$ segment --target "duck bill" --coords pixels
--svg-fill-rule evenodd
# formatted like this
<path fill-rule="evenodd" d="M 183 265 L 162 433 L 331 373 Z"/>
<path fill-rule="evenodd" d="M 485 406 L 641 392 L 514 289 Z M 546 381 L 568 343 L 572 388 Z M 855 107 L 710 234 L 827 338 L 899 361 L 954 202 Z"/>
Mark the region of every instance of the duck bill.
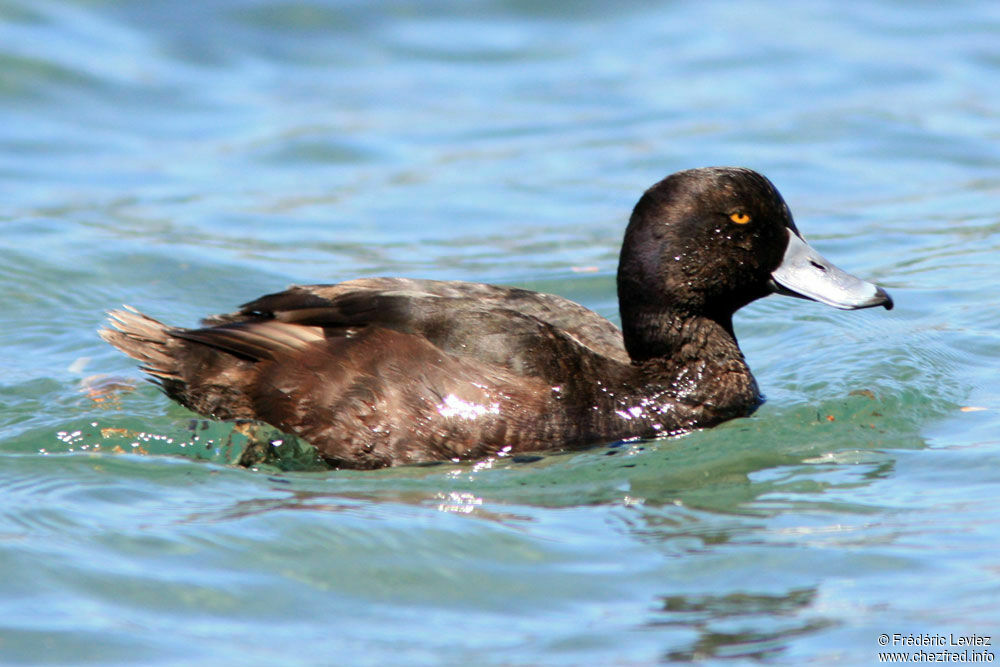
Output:
<path fill-rule="evenodd" d="M 887 310 L 893 307 L 893 300 L 883 289 L 869 282 L 860 279 L 836 267 L 805 242 L 795 231 L 788 229 L 789 240 L 782 262 L 771 274 L 772 287 L 776 293 L 817 301 L 839 309 L 860 309 L 883 305 Z"/>

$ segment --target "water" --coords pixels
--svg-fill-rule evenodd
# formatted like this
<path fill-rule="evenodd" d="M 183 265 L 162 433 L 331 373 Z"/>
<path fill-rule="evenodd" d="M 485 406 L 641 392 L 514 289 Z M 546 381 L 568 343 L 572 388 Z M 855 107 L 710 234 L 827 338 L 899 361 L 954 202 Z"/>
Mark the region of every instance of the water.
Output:
<path fill-rule="evenodd" d="M 876 664 L 880 649 L 879 634 L 1000 635 L 1000 379 L 1000 6 L 993 2 L 631 3 L 416 2 L 0 0 L 0 344 L 3 350 L 0 403 L 0 656 L 7 664 L 652 664 L 675 661 Z M 106 309 L 125 303 L 182 326 L 294 282 L 329 282 L 372 274 L 482 280 L 557 292 L 615 318 L 614 274 L 623 222 L 642 189 L 674 170 L 715 163 L 758 168 L 779 186 L 811 242 L 838 265 L 889 287 L 898 304 L 894 311 L 845 313 L 777 296 L 748 307 L 736 318 L 737 333 L 768 401 L 755 416 L 676 439 L 546 457 L 540 460 L 347 473 L 229 466 L 242 442 L 230 426 L 201 423 L 141 381 L 133 365 L 94 334 Z"/>

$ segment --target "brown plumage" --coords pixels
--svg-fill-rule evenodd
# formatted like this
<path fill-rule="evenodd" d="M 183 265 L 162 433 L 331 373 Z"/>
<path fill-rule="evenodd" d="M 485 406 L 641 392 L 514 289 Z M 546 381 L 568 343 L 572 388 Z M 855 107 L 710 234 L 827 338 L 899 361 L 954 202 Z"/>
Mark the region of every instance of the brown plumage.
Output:
<path fill-rule="evenodd" d="M 221 419 L 259 419 L 306 439 L 334 466 L 360 468 L 546 449 L 573 447 L 636 436 L 648 437 L 706 426 L 751 412 L 761 399 L 732 332 L 731 315 L 744 304 L 775 291 L 794 293 L 801 278 L 804 295 L 845 309 L 892 304 L 885 292 L 843 273 L 814 254 L 802 259 L 804 245 L 779 194 L 765 178 L 747 169 L 717 168 L 680 172 L 653 186 L 637 204 L 625 236 L 618 279 L 624 335 L 606 319 L 564 298 L 520 289 L 470 283 L 389 278 L 361 279 L 334 285 L 299 286 L 252 301 L 233 314 L 209 317 L 199 329 L 170 328 L 132 309 L 115 311 L 101 337 L 135 359 L 169 396 L 198 413 Z M 821 285 L 833 275 L 843 276 L 835 295 Z"/>

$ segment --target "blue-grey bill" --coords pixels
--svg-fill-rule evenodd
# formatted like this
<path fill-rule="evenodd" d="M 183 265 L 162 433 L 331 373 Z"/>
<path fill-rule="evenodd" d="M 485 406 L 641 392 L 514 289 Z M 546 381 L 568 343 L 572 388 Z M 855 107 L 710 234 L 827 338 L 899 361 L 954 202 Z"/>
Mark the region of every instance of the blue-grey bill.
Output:
<path fill-rule="evenodd" d="M 809 299 L 841 309 L 857 309 L 881 306 L 891 310 L 893 301 L 886 291 L 872 283 L 860 279 L 840 269 L 827 260 L 789 228 L 789 241 L 781 264 L 772 273 L 772 282 L 777 293 Z"/>

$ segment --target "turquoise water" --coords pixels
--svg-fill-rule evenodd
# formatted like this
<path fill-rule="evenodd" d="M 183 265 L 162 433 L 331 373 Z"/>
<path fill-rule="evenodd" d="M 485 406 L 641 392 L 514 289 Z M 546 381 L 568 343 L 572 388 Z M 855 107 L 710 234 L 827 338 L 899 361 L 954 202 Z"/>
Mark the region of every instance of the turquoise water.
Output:
<path fill-rule="evenodd" d="M 0 573 L 0 661 L 9 664 L 273 664 L 641 665 L 683 661 L 876 664 L 881 649 L 879 634 L 1000 635 L 1000 5 L 995 2 L 630 3 L 421 2 L 0 0 Z M 556 292 L 616 318 L 614 275 L 623 224 L 640 191 L 673 170 L 711 164 L 742 164 L 763 171 L 781 188 L 806 236 L 832 261 L 891 290 L 897 309 L 846 313 L 778 296 L 753 304 L 737 316 L 736 331 L 768 401 L 753 417 L 680 438 L 509 462 L 350 473 L 233 467 L 242 441 L 230 426 L 199 421 L 143 383 L 132 363 L 96 338 L 104 311 L 125 302 L 181 326 L 287 285 L 383 274 L 490 281 Z"/>

